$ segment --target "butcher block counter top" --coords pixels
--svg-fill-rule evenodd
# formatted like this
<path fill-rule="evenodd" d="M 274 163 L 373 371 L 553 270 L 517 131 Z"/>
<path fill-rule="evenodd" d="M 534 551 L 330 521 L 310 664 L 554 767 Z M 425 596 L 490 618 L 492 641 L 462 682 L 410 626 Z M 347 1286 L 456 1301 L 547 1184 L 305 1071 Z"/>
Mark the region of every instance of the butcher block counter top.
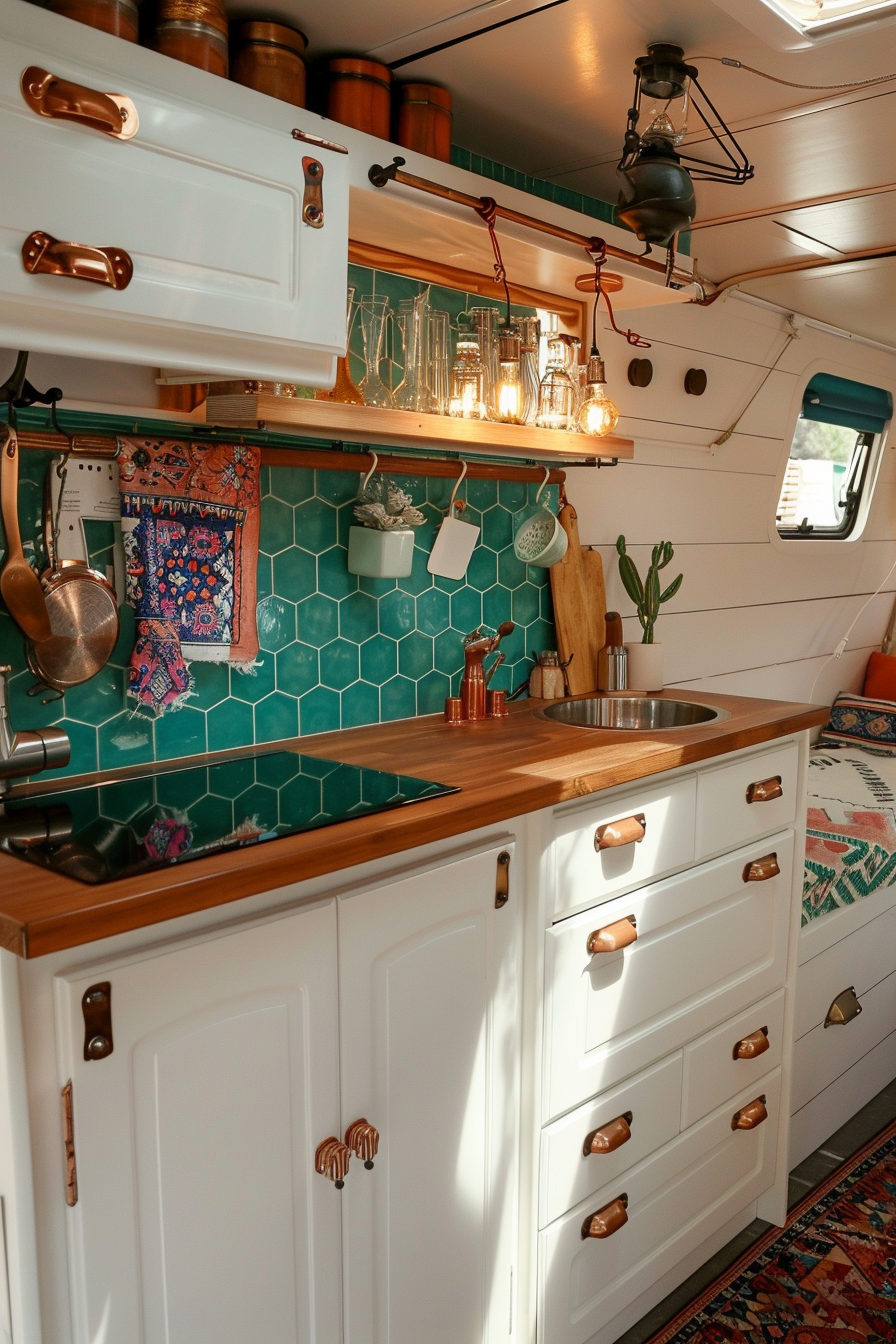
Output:
<path fill-rule="evenodd" d="M 727 710 L 731 717 L 719 722 L 651 734 L 577 728 L 552 723 L 537 712 L 544 702 L 528 701 L 512 707 L 509 719 L 450 727 L 438 715 L 296 739 L 276 744 L 278 748 L 459 786 L 460 792 L 325 827 L 93 887 L 0 853 L 0 945 L 21 956 L 32 958 L 227 903 L 305 879 L 340 870 L 639 779 L 818 726 L 827 720 L 827 709 L 798 703 L 669 691 L 669 698 L 688 699 Z M 10 790 L 9 797 L 36 796 L 69 786 L 147 774 L 146 766 L 120 772 L 36 783 Z M 187 758 L 191 766 L 274 748 L 271 744 L 238 752 Z"/>

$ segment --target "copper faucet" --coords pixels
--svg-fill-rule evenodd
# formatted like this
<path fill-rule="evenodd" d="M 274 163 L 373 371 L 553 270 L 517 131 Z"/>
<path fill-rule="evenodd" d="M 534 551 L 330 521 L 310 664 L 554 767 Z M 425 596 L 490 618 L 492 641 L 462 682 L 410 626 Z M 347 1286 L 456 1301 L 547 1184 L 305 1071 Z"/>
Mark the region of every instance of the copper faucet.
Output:
<path fill-rule="evenodd" d="M 501 624 L 494 635 L 486 635 L 481 627 L 466 635 L 463 642 L 465 661 L 464 673 L 460 689 L 462 716 L 464 721 L 477 721 L 486 718 L 486 689 L 498 666 L 505 661 L 505 655 L 501 652 L 486 672 L 483 667 L 485 656 L 496 651 L 503 638 L 511 634 L 515 628 L 514 623 L 508 621 Z"/>

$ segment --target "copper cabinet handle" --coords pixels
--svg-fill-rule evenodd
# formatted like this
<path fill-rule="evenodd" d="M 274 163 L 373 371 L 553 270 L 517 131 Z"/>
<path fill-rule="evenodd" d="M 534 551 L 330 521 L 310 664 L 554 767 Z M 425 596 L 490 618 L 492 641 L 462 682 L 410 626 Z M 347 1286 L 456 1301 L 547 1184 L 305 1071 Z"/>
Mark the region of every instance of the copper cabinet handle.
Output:
<path fill-rule="evenodd" d="M 849 987 L 843 991 L 834 999 L 829 1008 L 824 1023 L 824 1029 L 834 1025 L 846 1025 L 861 1013 L 863 1009 L 856 994 L 854 987 Z"/>
<path fill-rule="evenodd" d="M 773 800 L 783 795 L 783 789 L 781 776 L 774 776 L 767 779 L 751 783 L 746 789 L 746 804 L 760 803 Z"/>
<path fill-rule="evenodd" d="M 347 1127 L 345 1135 L 345 1143 L 364 1164 L 366 1169 L 372 1169 L 374 1165 L 373 1158 L 377 1155 L 379 1144 L 379 1131 L 364 1118 L 360 1118 Z"/>
<path fill-rule="evenodd" d="M 34 231 L 25 241 L 22 248 L 23 265 L 30 274 L 48 274 L 80 279 L 106 285 L 116 290 L 124 290 L 130 282 L 133 274 L 133 264 L 129 255 L 123 249 L 112 247 L 96 247 L 79 243 L 59 241 L 43 231 Z"/>
<path fill-rule="evenodd" d="M 767 1027 L 763 1027 L 738 1041 L 734 1047 L 732 1056 L 734 1060 L 750 1060 L 756 1058 L 767 1051 L 770 1047 Z"/>
<path fill-rule="evenodd" d="M 315 1171 L 335 1183 L 337 1189 L 342 1189 L 348 1172 L 351 1156 L 351 1149 L 334 1136 L 330 1136 L 319 1145 L 315 1153 Z"/>
<path fill-rule="evenodd" d="M 646 818 L 644 814 L 636 814 L 596 828 L 594 840 L 595 850 L 599 852 L 607 848 L 618 847 L 640 842 L 646 834 Z"/>
<path fill-rule="evenodd" d="M 756 1128 L 768 1118 L 768 1113 L 765 1102 L 767 1098 L 763 1095 L 736 1112 L 732 1118 L 731 1125 L 732 1130 L 750 1130 Z"/>
<path fill-rule="evenodd" d="M 583 1147 L 584 1156 L 606 1154 L 613 1152 L 631 1139 L 632 1112 L 626 1112 L 600 1128 L 593 1131 L 586 1138 Z"/>
<path fill-rule="evenodd" d="M 618 951 L 635 942 L 637 938 L 636 918 L 632 915 L 594 931 L 589 936 L 587 942 L 587 950 L 590 955 Z"/>
<path fill-rule="evenodd" d="M 780 869 L 775 852 L 747 864 L 743 871 L 743 882 L 749 882 L 765 881 L 780 874 Z"/>
<path fill-rule="evenodd" d="M 31 110 L 43 117 L 60 120 L 67 120 L 82 124 L 122 140 L 132 139 L 139 128 L 139 119 L 136 108 L 131 99 L 123 95 L 100 92 L 58 77 L 40 67 L 30 66 L 22 73 L 20 85 L 23 97 Z"/>
<path fill-rule="evenodd" d="M 581 1233 L 582 1241 L 590 1238 L 601 1239 L 611 1236 L 621 1228 L 628 1220 L 627 1210 L 628 1202 L 628 1195 L 623 1193 L 613 1201 L 585 1219 L 582 1226 Z"/>

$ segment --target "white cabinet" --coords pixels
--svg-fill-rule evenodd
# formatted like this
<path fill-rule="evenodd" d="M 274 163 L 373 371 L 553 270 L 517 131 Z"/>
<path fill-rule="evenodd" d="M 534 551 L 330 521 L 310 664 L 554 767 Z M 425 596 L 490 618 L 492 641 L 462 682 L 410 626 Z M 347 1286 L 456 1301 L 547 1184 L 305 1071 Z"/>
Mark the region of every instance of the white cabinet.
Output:
<path fill-rule="evenodd" d="M 506 1339 L 512 1304 L 518 1183 L 519 899 L 496 905 L 496 881 L 512 845 L 457 852 L 433 866 L 218 936 L 57 976 L 56 989 L 61 1084 L 72 1079 L 78 1201 L 67 1213 L 74 1344 L 103 1340 L 153 1344 L 393 1344 L 481 1344 Z M 370 1167 L 352 1156 L 343 1189 L 315 1170 L 316 1147 L 363 1117 L 379 1132 L 379 1149 Z M 106 1056 L 87 1059 L 83 996 L 99 987 L 110 996 L 113 1049 Z"/>
<path fill-rule="evenodd" d="M 345 156 L 293 140 L 291 127 L 319 130 L 322 119 L 18 0 L 0 0 L 0 160 L 6 185 L 0 206 L 0 345 L 135 363 L 331 386 L 336 356 L 344 351 L 348 218 L 348 164 Z M 21 75 L 36 66 L 63 82 L 51 103 L 72 105 L 89 101 L 70 87 L 127 96 L 136 109 L 139 126 L 132 138 L 123 141 L 91 125 L 41 115 L 25 102 Z M 36 230 L 64 243 L 125 251 L 133 264 L 133 279 L 122 289 L 58 274 L 30 274 L 23 263 L 23 243 Z M 323 227 L 303 222 L 304 158 L 322 164 Z"/>

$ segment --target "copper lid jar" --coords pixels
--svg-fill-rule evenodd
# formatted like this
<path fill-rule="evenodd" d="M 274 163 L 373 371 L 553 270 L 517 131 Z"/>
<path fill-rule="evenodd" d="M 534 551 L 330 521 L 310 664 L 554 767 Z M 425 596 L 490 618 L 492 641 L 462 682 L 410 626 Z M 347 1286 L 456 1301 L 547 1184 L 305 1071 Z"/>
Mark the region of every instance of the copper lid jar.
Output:
<path fill-rule="evenodd" d="M 135 0 L 50 0 L 49 8 L 56 13 L 132 42 L 138 41 L 138 6 Z"/>
<path fill-rule="evenodd" d="M 387 66 L 367 59 L 347 57 L 330 60 L 328 67 L 329 74 L 327 115 L 334 120 L 386 140 L 390 139 L 391 99 L 391 71 Z"/>
<path fill-rule="evenodd" d="M 245 20 L 234 25 L 232 32 L 233 51 L 231 59 L 230 78 L 236 82 L 299 107 L 305 107 L 306 87 L 306 73 L 304 55 L 307 45 L 307 38 L 302 32 L 286 25 L 269 21 Z"/>
<path fill-rule="evenodd" d="M 223 77 L 228 74 L 228 25 L 221 0 L 160 0 L 153 44 L 156 50 L 173 58 Z"/>
<path fill-rule="evenodd" d="M 397 144 L 440 160 L 450 163 L 452 128 L 452 98 L 448 90 L 434 84 L 411 82 L 398 86 L 398 115 Z"/>

